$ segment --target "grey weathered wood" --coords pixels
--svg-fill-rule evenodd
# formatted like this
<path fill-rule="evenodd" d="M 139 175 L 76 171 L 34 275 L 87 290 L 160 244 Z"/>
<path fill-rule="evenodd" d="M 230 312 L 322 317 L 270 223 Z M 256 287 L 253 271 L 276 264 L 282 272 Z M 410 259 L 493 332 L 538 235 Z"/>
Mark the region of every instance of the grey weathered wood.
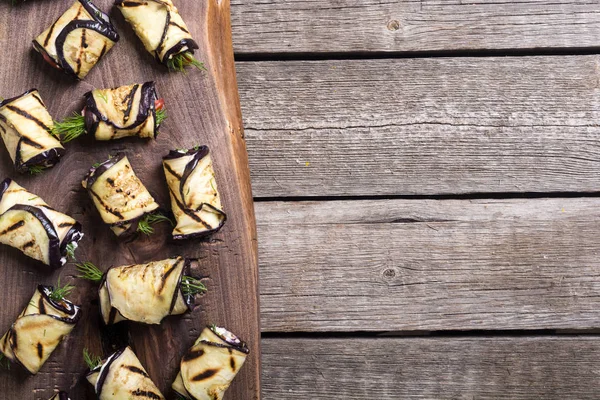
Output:
<path fill-rule="evenodd" d="M 365 0 L 340 1 L 334 0 L 285 0 L 281 1 L 263 0 L 233 0 L 232 5 L 232 17 L 235 50 L 239 53 L 257 53 L 396 52 L 435 51 L 489 49 L 567 48 L 597 47 L 600 30 L 600 10 L 596 1 L 590 0 L 555 1 L 551 0 L 482 1 L 476 2 L 453 0 L 401 0 L 397 1 Z"/>
<path fill-rule="evenodd" d="M 8 98 L 36 86 L 54 118 L 60 119 L 82 108 L 82 95 L 88 90 L 156 80 L 159 94 L 164 97 L 169 116 L 156 140 L 146 141 L 133 139 L 98 143 L 86 137 L 66 145 L 67 153 L 58 165 L 39 176 L 20 175 L 15 173 L 4 146 L 0 143 L 0 179 L 9 176 L 46 200 L 51 206 L 74 217 L 82 223 L 85 236 L 76 254 L 80 261 L 91 261 L 105 270 L 110 266 L 145 262 L 178 255 L 200 258 L 200 268 L 193 273 L 206 277 L 208 293 L 198 298 L 196 310 L 181 317 L 168 318 L 159 326 L 129 325 L 130 342 L 149 374 L 164 394 L 172 398 L 170 386 L 178 371 L 180 359 L 206 324 L 214 323 L 225 326 L 249 342 L 251 354 L 224 399 L 260 399 L 260 338 L 258 308 L 258 271 L 253 207 L 234 66 L 229 17 L 229 1 L 178 2 L 178 6 L 199 46 L 199 57 L 207 67 L 207 72 L 191 70 L 186 74 L 170 74 L 146 52 L 130 27 L 118 13 L 112 13 L 122 40 L 101 60 L 84 81 L 78 82 L 48 66 L 31 48 L 31 40 L 54 21 L 74 0 L 50 1 L 28 1 L 12 6 L 10 1 L 0 1 L 0 96 Z M 209 240 L 174 243 L 168 239 L 171 227 L 161 223 L 153 236 L 130 241 L 119 241 L 101 221 L 80 181 L 92 164 L 118 152 L 127 154 L 137 175 L 164 208 L 169 208 L 170 203 L 160 158 L 173 148 L 187 148 L 200 144 L 210 145 L 220 193 L 229 219 L 223 229 Z M 0 335 L 9 328 L 30 297 L 37 283 L 52 284 L 61 275 L 63 283 L 77 283 L 71 299 L 83 306 L 84 317 L 36 377 L 28 377 L 15 366 L 10 371 L 0 370 L 0 398 L 47 400 L 56 387 L 69 391 L 72 399 L 94 398 L 90 385 L 81 378 L 85 370 L 81 352 L 85 346 L 98 355 L 101 351 L 98 318 L 97 290 L 93 284 L 78 279 L 72 263 L 55 272 L 45 270 L 13 249 L 3 246 L 0 250 L 0 305 Z M 113 0 L 94 0 L 95 4 L 107 11 L 111 10 Z"/>
<path fill-rule="evenodd" d="M 258 227 L 261 288 L 261 315 L 263 332 L 292 331 L 388 331 L 436 330 L 600 328 L 600 237 L 597 226 L 600 215 L 600 198 L 560 198 L 524 200 L 402 200 L 256 203 Z"/>
<path fill-rule="evenodd" d="M 263 396 L 265 400 L 344 399 L 353 400 L 378 399 L 596 399 L 600 397 L 598 361 L 600 354 L 600 336 L 574 337 L 492 337 L 473 338 L 390 338 L 368 339 L 263 339 L 263 357 L 265 369 L 263 375 Z"/>
<path fill-rule="evenodd" d="M 237 66 L 255 196 L 313 196 L 434 194 L 488 192 L 600 191 L 600 126 L 600 58 L 596 56 L 562 56 L 554 57 L 463 58 L 265 62 L 240 62 Z"/>

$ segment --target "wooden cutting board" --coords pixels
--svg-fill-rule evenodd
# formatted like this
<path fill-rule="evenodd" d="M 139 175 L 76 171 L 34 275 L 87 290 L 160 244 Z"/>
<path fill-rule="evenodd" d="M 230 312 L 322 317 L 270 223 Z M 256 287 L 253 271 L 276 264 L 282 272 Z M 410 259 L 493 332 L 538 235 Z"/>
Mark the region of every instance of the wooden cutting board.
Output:
<path fill-rule="evenodd" d="M 6 98 L 18 95 L 31 88 L 38 88 L 54 119 L 60 119 L 82 108 L 82 95 L 89 90 L 154 80 L 161 96 L 165 98 L 168 117 L 157 140 L 130 139 L 108 142 L 97 142 L 88 137 L 66 144 L 67 154 L 57 166 L 38 176 L 21 175 L 15 172 L 5 147 L 0 148 L 0 177 L 10 177 L 41 197 L 53 207 L 74 217 L 83 224 L 85 236 L 77 253 L 78 260 L 93 262 L 104 270 L 110 266 L 144 262 L 179 255 L 199 258 L 198 273 L 204 276 L 209 292 L 197 299 L 198 309 L 186 315 L 169 317 L 159 326 L 127 325 L 119 327 L 119 338 L 127 337 L 149 374 L 168 398 L 174 398 L 170 386 L 177 373 L 180 358 L 206 324 L 215 323 L 228 328 L 248 342 L 252 354 L 226 394 L 228 400 L 260 399 L 260 364 L 256 233 L 248 167 L 233 58 L 228 0 L 178 0 L 176 4 L 200 48 L 196 53 L 197 58 L 205 63 L 208 71 L 189 70 L 187 74 L 169 73 L 150 56 L 110 0 L 98 0 L 94 3 L 105 11 L 109 10 L 121 39 L 90 73 L 85 81 L 79 82 L 50 67 L 32 50 L 31 41 L 57 18 L 72 4 L 72 0 L 31 0 L 11 7 L 10 0 L 1 0 L 0 5 L 0 96 Z M 103 223 L 80 183 L 90 166 L 119 151 L 127 154 L 136 173 L 161 205 L 169 209 L 170 204 L 160 160 L 170 149 L 206 144 L 211 150 L 219 188 L 228 220 L 223 229 L 208 240 L 174 243 L 167 238 L 170 228 L 167 224 L 156 225 L 155 235 L 128 242 L 119 241 Z M 96 286 L 78 278 L 73 262 L 56 271 L 50 271 L 11 248 L 2 245 L 0 253 L 0 331 L 6 331 L 27 303 L 38 283 L 53 284 L 60 275 L 62 283 L 77 284 L 70 300 L 82 305 L 84 316 L 75 329 L 56 350 L 38 375 L 30 376 L 15 365 L 10 370 L 0 369 L 0 397 L 6 399 L 49 399 L 56 389 L 68 390 L 73 400 L 96 398 L 83 376 L 86 368 L 82 358 L 83 347 L 98 354 L 102 352 Z"/>

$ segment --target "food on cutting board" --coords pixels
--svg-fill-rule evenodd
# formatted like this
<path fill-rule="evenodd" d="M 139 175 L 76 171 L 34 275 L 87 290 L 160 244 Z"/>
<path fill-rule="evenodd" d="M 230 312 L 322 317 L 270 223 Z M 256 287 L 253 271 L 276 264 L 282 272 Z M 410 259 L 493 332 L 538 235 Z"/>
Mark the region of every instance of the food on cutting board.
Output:
<path fill-rule="evenodd" d="M 170 0 L 118 0 L 115 4 L 142 42 L 147 50 L 158 62 L 163 64 L 173 71 L 184 71 L 185 67 L 192 66 L 204 70 L 203 64 L 194 58 L 194 50 L 198 48 L 178 10 Z"/>
<path fill-rule="evenodd" d="M 195 343 L 182 358 L 180 366 L 180 371 L 171 387 L 181 396 L 189 400 L 220 400 L 243 365 L 249 352 L 247 345 L 232 333 L 225 329 L 214 325 L 204 329 Z"/>
<path fill-rule="evenodd" d="M 4 336 L 0 340 L 0 352 L 10 361 L 20 365 L 32 374 L 36 374 L 42 367 L 59 344 L 73 329 L 81 316 L 80 308 L 64 298 L 74 289 L 69 285 L 60 287 L 60 281 L 56 287 L 39 285 L 33 296 L 26 307 Z"/>
<path fill-rule="evenodd" d="M 98 365 L 91 369 L 86 376 L 88 382 L 94 386 L 95 392 L 99 400 L 118 400 L 141 399 L 164 400 L 164 397 L 151 379 L 135 354 L 129 346 L 114 353 L 106 359 L 101 361 Z"/>
<path fill-rule="evenodd" d="M 222 207 L 217 185 L 216 178 L 209 150 L 207 146 L 201 146 L 186 150 L 173 150 L 163 158 L 163 166 L 170 194 L 172 210 L 177 222 L 172 233 L 174 239 L 185 239 L 201 237 L 211 234 L 219 230 L 224 224 L 227 217 Z"/>
<path fill-rule="evenodd" d="M 58 268 L 64 265 L 69 257 L 74 258 L 74 252 L 83 236 L 81 224 L 69 216 L 59 212 L 52 208 L 40 197 L 28 191 L 8 177 L 0 185 L 0 243 L 9 245 L 19 250 L 29 257 L 40 261 L 52 268 Z"/>
<path fill-rule="evenodd" d="M 34 49 L 42 55 L 45 61 L 55 68 L 62 70 L 66 73 L 75 76 L 79 79 L 83 79 L 89 72 L 120 38 L 108 15 L 101 10 L 88 0 L 78 0 L 48 28 L 37 37 L 33 42 Z"/>
<path fill-rule="evenodd" d="M 177 257 L 143 264 L 112 267 L 105 273 L 91 263 L 87 262 L 76 265 L 81 277 L 99 284 L 100 309 L 104 323 L 108 325 L 127 320 L 148 324 L 159 324 L 166 316 L 183 314 L 193 309 L 196 295 L 205 292 L 206 288 L 201 281 L 189 275 L 191 260 L 181 257 Z"/>
<path fill-rule="evenodd" d="M 85 134 L 93 135 L 95 139 L 103 141 L 135 136 L 142 138 L 156 138 L 161 124 L 167 118 L 163 99 L 158 97 L 154 81 L 141 84 L 136 84 L 109 89 L 95 89 L 85 94 L 85 105 L 82 112 L 55 123 L 53 131 L 65 143 Z"/>
<path fill-rule="evenodd" d="M 40 96 L 38 89 L 31 89 L 23 94 L 0 102 L 0 133 L 16 170 L 20 172 L 28 172 L 35 174 L 55 165 L 65 153 L 65 149 L 57 138 L 52 135 L 53 120 Z"/>
<path fill-rule="evenodd" d="M 159 206 L 143 184 L 136 175 L 127 157 L 123 155 L 118 155 L 92 167 L 82 182 L 82 186 L 87 190 L 102 219 L 118 237 L 131 235 L 138 231 L 139 226 L 146 227 L 156 221 L 152 218 Z"/>

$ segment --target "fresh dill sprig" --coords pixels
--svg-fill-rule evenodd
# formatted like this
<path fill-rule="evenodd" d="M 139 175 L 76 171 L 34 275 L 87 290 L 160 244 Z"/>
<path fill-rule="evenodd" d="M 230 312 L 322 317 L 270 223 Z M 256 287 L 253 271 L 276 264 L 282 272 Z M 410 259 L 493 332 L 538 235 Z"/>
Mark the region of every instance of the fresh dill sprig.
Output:
<path fill-rule="evenodd" d="M 92 370 L 102 364 L 102 358 L 99 356 L 94 355 L 89 352 L 87 348 L 83 348 L 83 358 L 89 369 Z"/>
<path fill-rule="evenodd" d="M 191 52 L 184 52 L 173 56 L 172 58 L 167 61 L 167 66 L 171 71 L 178 72 L 185 72 L 185 67 L 192 66 L 202 71 L 207 71 L 203 63 L 195 59 Z"/>
<path fill-rule="evenodd" d="M 77 277 L 88 280 L 98 283 L 102 280 L 104 273 L 96 266 L 90 262 L 84 262 L 80 264 L 76 264 L 76 270 L 82 274 Z"/>
<path fill-rule="evenodd" d="M 155 213 L 153 214 L 148 214 L 141 219 L 138 224 L 137 231 L 146 235 L 150 235 L 154 232 L 154 228 L 152 228 L 152 225 L 162 222 L 168 222 L 172 225 L 173 224 L 170 218 L 159 213 Z"/>
<path fill-rule="evenodd" d="M 28 166 L 28 170 L 29 174 L 33 175 L 37 175 L 42 173 L 46 168 L 42 166 L 38 165 L 33 165 L 29 167 Z"/>
<path fill-rule="evenodd" d="M 98 162 L 92 165 L 93 168 L 98 168 L 101 164 L 102 166 L 102 162 Z"/>
<path fill-rule="evenodd" d="M 85 117 L 81 114 L 73 113 L 73 115 L 64 119 L 62 122 L 55 121 L 54 126 L 52 129 L 53 134 L 61 138 L 62 143 L 67 143 L 79 137 L 86 133 L 85 124 Z"/>
<path fill-rule="evenodd" d="M 163 109 L 157 110 L 155 111 L 156 117 L 156 124 L 157 126 L 162 124 L 167 117 L 167 114 L 165 108 L 161 108 Z"/>
<path fill-rule="evenodd" d="M 76 260 L 75 251 L 77 247 L 78 246 L 74 243 L 72 242 L 66 245 L 66 254 L 68 259 Z"/>
<path fill-rule="evenodd" d="M 106 94 L 101 91 L 97 91 L 96 94 L 106 103 L 108 103 L 108 99 L 106 95 Z"/>
<path fill-rule="evenodd" d="M 61 286 L 60 279 L 60 277 L 57 282 L 57 285 L 53 289 L 49 295 L 49 298 L 55 301 L 60 301 L 64 300 L 65 297 L 68 296 L 75 287 L 72 285 L 67 284 L 63 286 Z"/>
<path fill-rule="evenodd" d="M 182 293 L 186 296 L 194 296 L 198 294 L 205 293 L 207 290 L 206 286 L 199 280 L 195 278 L 189 276 L 183 275 L 181 282 L 181 289 Z"/>

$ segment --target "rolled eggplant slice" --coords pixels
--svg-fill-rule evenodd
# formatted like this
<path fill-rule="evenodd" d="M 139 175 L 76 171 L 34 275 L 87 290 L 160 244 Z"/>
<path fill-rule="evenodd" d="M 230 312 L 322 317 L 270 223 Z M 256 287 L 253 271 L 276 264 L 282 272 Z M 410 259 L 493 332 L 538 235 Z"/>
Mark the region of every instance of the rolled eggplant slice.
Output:
<path fill-rule="evenodd" d="M 213 326 L 205 328 L 195 343 L 182 358 L 180 366 L 180 371 L 171 387 L 180 395 L 188 400 L 220 400 L 243 365 L 249 352 L 247 345 L 232 333 L 223 328 Z"/>
<path fill-rule="evenodd" d="M 98 399 L 101 400 L 117 400 L 142 399 L 159 400 L 164 399 L 164 397 L 151 379 L 135 354 L 129 347 L 128 347 L 111 355 L 98 366 L 89 372 L 86 377 L 89 383 L 93 385 Z"/>
<path fill-rule="evenodd" d="M 215 175 L 208 147 L 203 146 L 185 151 L 181 150 L 173 150 L 163 158 L 163 166 L 170 193 L 172 210 L 177 222 L 172 234 L 174 239 L 186 239 L 206 236 L 217 231 L 225 224 L 227 216 L 222 208 Z"/>
<path fill-rule="evenodd" d="M 7 178 L 0 185 L 0 243 L 9 245 L 18 249 L 26 255 L 42 262 L 52 268 L 58 268 L 64 265 L 67 260 L 68 253 L 74 251 L 78 243 L 84 237 L 81 224 L 69 216 L 59 212 L 50 207 L 44 200 Z"/>
<path fill-rule="evenodd" d="M 48 400 L 70 400 L 70 399 L 67 393 L 63 391 L 61 391 L 57 393 L 51 398 Z"/>
<path fill-rule="evenodd" d="M 0 102 L 0 134 L 17 171 L 26 172 L 35 167 L 46 168 L 54 166 L 65 153 L 65 150 L 61 143 L 51 134 L 54 122 L 39 94 L 38 89 L 32 89 L 19 96 Z"/>
<path fill-rule="evenodd" d="M 192 309 L 194 304 L 194 295 L 184 294 L 182 287 L 182 278 L 189 271 L 190 260 L 178 257 L 144 264 L 115 267 L 110 268 L 104 276 L 100 284 L 99 293 L 101 312 L 104 322 L 108 325 L 127 320 L 148 324 L 160 324 L 163 318 L 170 315 L 180 315 Z"/>
<path fill-rule="evenodd" d="M 80 318 L 80 307 L 64 299 L 57 302 L 50 297 L 54 287 L 39 285 L 29 303 L 6 334 L 0 340 L 0 350 L 7 359 L 22 366 L 32 374 L 36 374 L 41 368 L 59 344 L 73 329 Z"/>
<path fill-rule="evenodd" d="M 98 62 L 113 46 L 120 39 L 108 15 L 103 12 L 89 0 L 78 0 L 60 17 L 47 29 L 38 36 L 33 42 L 34 49 L 43 55 L 45 60 L 55 67 L 82 80 Z"/>
<path fill-rule="evenodd" d="M 157 61 L 167 66 L 172 58 L 180 54 L 189 53 L 193 54 L 194 50 L 199 48 L 193 39 L 185 23 L 181 17 L 177 9 L 170 0 L 117 0 L 116 5 L 142 42 L 149 53 L 155 57 Z"/>
<path fill-rule="evenodd" d="M 109 225 L 113 232 L 118 236 L 128 235 L 135 233 L 140 219 L 156 210 L 159 206 L 134 172 L 127 157 L 123 155 L 119 155 L 91 168 L 81 185 L 86 189 L 105 223 Z"/>
<path fill-rule="evenodd" d="M 86 131 L 90 134 L 95 136 L 96 140 L 110 140 L 133 136 L 144 138 L 155 138 L 158 133 L 159 126 L 157 122 L 155 104 L 158 98 L 154 82 L 147 82 L 143 84 L 137 84 L 110 89 L 96 89 L 85 94 L 86 103 L 84 116 Z"/>

